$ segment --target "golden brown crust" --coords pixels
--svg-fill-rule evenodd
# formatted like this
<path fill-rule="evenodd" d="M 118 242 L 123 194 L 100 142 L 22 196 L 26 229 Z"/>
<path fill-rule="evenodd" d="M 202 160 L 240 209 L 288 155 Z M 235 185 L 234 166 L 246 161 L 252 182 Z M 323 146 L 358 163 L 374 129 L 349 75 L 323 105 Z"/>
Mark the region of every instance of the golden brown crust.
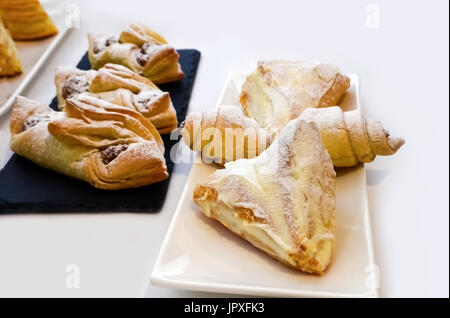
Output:
<path fill-rule="evenodd" d="M 161 44 L 167 44 L 167 41 L 161 35 L 145 26 L 144 24 L 139 23 L 137 24 L 130 24 L 126 29 L 122 31 L 119 38 L 122 43 L 132 43 L 138 46 L 142 46 L 144 44 L 148 42 L 155 42 Z"/>
<path fill-rule="evenodd" d="M 58 33 L 58 30 L 51 20 L 38 0 L 0 0 L 0 15 L 15 40 L 33 40 L 50 36 Z"/>
<path fill-rule="evenodd" d="M 173 46 L 168 45 L 164 38 L 155 32 L 141 24 L 139 25 L 131 25 L 121 33 L 118 38 L 101 35 L 88 34 L 89 46 L 88 52 L 89 59 L 93 68 L 97 69 L 108 63 L 120 64 L 143 76 L 148 78 L 157 84 L 167 83 L 180 80 L 184 78 L 184 74 L 179 63 L 179 55 Z"/>
<path fill-rule="evenodd" d="M 67 99 L 66 112 L 55 112 L 47 106 L 37 103 L 22 97 L 17 98 L 11 118 L 11 147 L 14 152 L 46 168 L 89 182 L 94 186 L 103 189 L 111 190 L 137 187 L 157 182 L 168 178 L 164 157 L 164 147 L 161 137 L 151 123 L 139 113 L 127 108 L 113 105 L 98 99 L 80 94 L 73 98 Z"/>
<path fill-rule="evenodd" d="M 203 113 L 190 113 L 184 122 L 183 128 L 181 132 L 184 141 L 193 151 L 201 151 L 203 160 L 209 163 L 214 162 L 222 165 L 230 161 L 234 161 L 243 158 L 252 158 L 256 156 L 266 149 L 270 144 L 270 137 L 266 130 L 259 127 L 256 121 L 251 118 L 246 117 L 239 106 L 229 105 L 223 105 L 215 110 L 209 110 Z M 194 138 L 196 141 L 194 145 Z"/>
<path fill-rule="evenodd" d="M 28 118 L 36 114 L 41 114 L 43 115 L 56 113 L 54 111 L 44 104 L 36 103 L 28 99 L 21 96 L 18 96 L 16 99 L 10 120 L 10 131 L 13 135 L 21 133 L 23 130 L 23 124 L 26 120 Z"/>
<path fill-rule="evenodd" d="M 162 84 L 182 80 L 185 76 L 178 62 L 179 58 L 178 52 L 172 47 L 166 47 L 163 49 L 159 50 L 154 54 L 150 56 L 145 65 L 142 75 L 151 79 L 158 84 Z"/>
<path fill-rule="evenodd" d="M 241 91 L 239 98 L 241 106 L 242 106 L 243 113 L 248 117 L 251 117 L 251 113 L 249 111 L 249 96 L 247 92 L 245 91 Z"/>
<path fill-rule="evenodd" d="M 170 98 L 169 93 L 163 92 L 152 82 L 148 79 L 135 73 L 129 69 L 123 66 L 114 64 L 107 64 L 97 71 L 93 70 L 86 71 L 82 71 L 75 68 L 60 68 L 56 71 L 55 78 L 55 82 L 57 89 L 58 103 L 59 109 L 64 109 L 65 105 L 65 91 L 75 91 L 71 96 L 87 91 L 91 95 L 118 105 L 127 107 L 135 110 L 141 113 L 154 124 L 160 134 L 168 133 L 177 128 L 178 123 L 175 109 Z M 75 87 L 70 89 L 71 85 Z M 81 92 L 77 92 L 81 88 Z"/>
<path fill-rule="evenodd" d="M 394 138 L 388 134 L 379 121 L 365 119 L 359 110 L 349 111 L 345 112 L 337 106 L 322 108 L 308 109 L 299 117 L 304 120 L 316 123 L 320 130 L 323 142 L 333 161 L 334 167 L 351 167 L 364 162 L 370 162 L 374 160 L 377 155 L 392 155 L 403 145 L 404 140 L 400 138 Z"/>
<path fill-rule="evenodd" d="M 152 88 L 154 89 L 158 89 L 156 85 L 150 80 L 132 71 L 128 68 L 117 64 L 109 64 L 111 63 L 105 65 L 105 66 L 98 70 L 90 85 L 90 91 L 96 93 L 94 92 L 99 92 L 113 90 L 120 88 L 124 88 L 129 90 L 134 93 L 138 93 L 144 89 Z"/>
<path fill-rule="evenodd" d="M 22 65 L 19 59 L 19 54 L 15 44 L 12 39 L 10 34 L 8 30 L 6 30 L 0 18 L 0 76 L 14 76 L 23 72 Z"/>
<path fill-rule="evenodd" d="M 350 86 L 350 79 L 346 76 L 338 73 L 335 78 L 333 84 L 323 96 L 320 101 L 318 107 L 328 107 L 332 106 L 337 105 L 339 100 L 347 90 Z"/>

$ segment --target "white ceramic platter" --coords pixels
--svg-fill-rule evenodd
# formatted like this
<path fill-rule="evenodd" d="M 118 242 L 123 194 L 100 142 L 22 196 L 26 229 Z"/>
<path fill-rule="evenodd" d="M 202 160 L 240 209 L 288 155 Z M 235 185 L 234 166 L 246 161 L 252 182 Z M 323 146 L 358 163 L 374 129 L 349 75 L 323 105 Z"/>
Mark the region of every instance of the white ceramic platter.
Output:
<path fill-rule="evenodd" d="M 195 163 L 192 168 L 152 273 L 151 280 L 153 284 L 178 289 L 249 295 L 284 297 L 377 297 L 378 270 L 375 264 L 370 226 L 370 218 L 367 198 L 365 169 L 363 165 L 354 168 L 337 170 L 336 189 L 336 243 L 334 257 L 330 266 L 323 277 L 303 273 L 286 268 L 238 236 L 232 233 L 216 221 L 205 217 L 192 200 L 193 188 L 200 179 L 214 172 L 216 168 L 202 163 Z M 222 92 L 217 105 L 239 104 L 239 94 L 245 75 L 238 73 L 231 73 Z M 351 87 L 340 103 L 344 110 L 359 108 L 358 91 L 358 77 L 351 74 Z"/>

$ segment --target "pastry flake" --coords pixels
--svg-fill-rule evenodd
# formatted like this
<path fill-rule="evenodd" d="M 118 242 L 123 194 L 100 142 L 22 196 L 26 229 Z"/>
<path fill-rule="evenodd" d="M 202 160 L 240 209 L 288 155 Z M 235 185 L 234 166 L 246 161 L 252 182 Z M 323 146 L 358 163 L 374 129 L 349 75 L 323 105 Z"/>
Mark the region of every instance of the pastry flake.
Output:
<path fill-rule="evenodd" d="M 11 37 L 9 32 L 5 28 L 0 18 L 0 76 L 11 76 L 19 74 L 23 71 L 21 63 L 19 59 L 19 54 L 15 45 Z"/>
<path fill-rule="evenodd" d="M 330 264 L 335 238 L 335 175 L 331 159 L 322 142 L 317 125 L 297 119 L 288 124 L 277 139 L 265 152 L 253 159 L 243 159 L 225 164 L 225 169 L 220 169 L 196 185 L 193 194 L 194 201 L 205 215 L 217 220 L 226 227 L 282 263 L 292 268 L 315 274 L 323 274 Z"/>
<path fill-rule="evenodd" d="M 32 40 L 47 37 L 58 33 L 58 30 L 38 0 L 0 0 L 0 17 L 2 18 L 5 25 L 9 30 L 14 40 Z"/>
<path fill-rule="evenodd" d="M 256 120 L 260 126 L 269 129 L 281 129 L 291 120 L 299 117 L 306 108 L 324 107 L 337 105 L 338 100 L 350 86 L 350 79 L 341 73 L 338 68 L 332 65 L 315 62 L 266 61 L 258 62 L 256 70 L 247 77 L 240 96 L 240 102 L 246 115 Z"/>
<path fill-rule="evenodd" d="M 97 188 L 111 190 L 138 187 L 161 181 L 168 177 L 164 156 L 164 146 L 160 136 L 152 124 L 139 113 L 131 109 L 114 105 L 91 96 L 81 94 L 67 100 L 65 112 L 55 112 L 47 106 L 23 97 L 18 97 L 15 102 L 10 122 L 11 140 L 11 148 L 15 153 L 28 159 L 41 166 L 72 177 L 88 182 Z"/>
<path fill-rule="evenodd" d="M 88 34 L 88 39 L 89 43 L 88 54 L 91 65 L 93 69 L 98 69 L 109 63 L 120 64 L 145 77 L 150 79 L 154 83 L 159 84 L 178 81 L 184 78 L 184 74 L 179 63 L 179 55 L 174 47 L 168 44 L 163 37 L 141 24 L 136 25 L 131 25 L 122 32 L 119 37 L 111 36 Z"/>
<path fill-rule="evenodd" d="M 124 106 L 135 110 L 141 113 L 154 124 L 160 134 L 164 134 L 168 133 L 177 128 L 177 120 L 176 111 L 170 99 L 169 93 L 161 91 L 152 81 L 135 73 L 123 66 L 115 64 L 107 64 L 97 71 L 93 70 L 84 71 L 75 68 L 63 67 L 58 68 L 55 74 L 55 84 L 57 89 L 58 105 L 59 109 L 64 109 L 66 99 L 81 93 L 85 93 L 118 105 Z"/>

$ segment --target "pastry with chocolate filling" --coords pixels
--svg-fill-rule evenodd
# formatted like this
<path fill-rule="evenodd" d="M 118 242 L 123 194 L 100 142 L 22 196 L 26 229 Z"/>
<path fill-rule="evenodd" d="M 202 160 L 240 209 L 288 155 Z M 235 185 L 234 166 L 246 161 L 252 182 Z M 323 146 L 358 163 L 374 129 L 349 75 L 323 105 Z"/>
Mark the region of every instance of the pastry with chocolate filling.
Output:
<path fill-rule="evenodd" d="M 176 112 L 170 98 L 169 93 L 161 91 L 152 81 L 135 73 L 123 66 L 115 64 L 107 64 L 97 71 L 93 70 L 85 71 L 70 67 L 62 67 L 58 68 L 55 74 L 55 83 L 57 91 L 58 105 L 59 109 L 64 109 L 66 104 L 66 99 L 81 93 L 85 93 L 110 102 L 114 104 L 124 106 L 135 110 L 141 113 L 154 124 L 159 133 L 164 134 L 168 133 L 177 128 L 177 119 Z"/>
<path fill-rule="evenodd" d="M 58 33 L 58 30 L 38 0 L 0 0 L 0 17 L 3 21 L 5 25 L 11 33 L 14 40 L 33 40 L 50 36 Z"/>
<path fill-rule="evenodd" d="M 149 79 L 155 83 L 159 84 L 178 81 L 184 78 L 184 74 L 179 63 L 179 55 L 175 49 L 160 35 L 141 24 L 132 24 L 121 32 L 119 36 L 88 34 L 89 45 L 88 54 L 91 65 L 93 69 L 98 69 L 109 63 L 124 65 L 133 71 Z"/>
<path fill-rule="evenodd" d="M 97 188 L 111 190 L 138 187 L 161 181 L 168 177 L 164 155 L 164 146 L 161 138 L 152 123 L 141 114 L 131 109 L 115 105 L 88 95 L 79 94 L 66 100 L 66 107 L 64 112 L 55 112 L 47 106 L 20 96 L 16 99 L 10 122 L 11 140 L 11 149 L 17 154 L 24 157 L 45 168 L 88 182 Z"/>
<path fill-rule="evenodd" d="M 292 268 L 315 274 L 323 274 L 330 263 L 334 247 L 335 235 L 335 174 L 331 159 L 322 142 L 319 130 L 315 124 L 296 119 L 290 122 L 271 146 L 257 157 L 250 159 L 242 159 L 225 164 L 225 169 L 220 169 L 196 185 L 193 194 L 194 201 L 205 215 L 218 221 L 227 228 L 280 262 Z"/>

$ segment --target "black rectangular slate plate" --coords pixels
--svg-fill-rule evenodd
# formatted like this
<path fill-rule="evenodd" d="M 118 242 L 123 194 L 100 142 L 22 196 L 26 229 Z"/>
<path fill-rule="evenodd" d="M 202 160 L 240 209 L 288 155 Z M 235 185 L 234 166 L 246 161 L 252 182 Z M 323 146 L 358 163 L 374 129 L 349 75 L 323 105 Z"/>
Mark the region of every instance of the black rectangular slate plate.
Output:
<path fill-rule="evenodd" d="M 170 140 L 170 133 L 162 136 L 165 148 L 165 156 L 169 178 L 161 182 L 140 188 L 110 191 L 97 189 L 85 182 L 43 168 L 26 159 L 14 154 L 4 168 L 0 172 L 0 213 L 71 212 L 158 212 L 164 203 L 174 163 L 170 160 L 170 149 L 176 144 L 177 140 Z M 200 59 L 200 52 L 193 49 L 184 49 L 178 51 L 180 55 L 180 63 L 186 77 L 181 81 L 158 86 L 164 91 L 169 92 L 177 114 L 178 122 L 181 123 L 185 118 L 194 83 L 197 70 Z M 90 69 L 90 64 L 86 54 L 76 66 L 80 69 L 86 70 Z M 50 105 L 53 109 L 57 110 L 56 96 Z"/>

